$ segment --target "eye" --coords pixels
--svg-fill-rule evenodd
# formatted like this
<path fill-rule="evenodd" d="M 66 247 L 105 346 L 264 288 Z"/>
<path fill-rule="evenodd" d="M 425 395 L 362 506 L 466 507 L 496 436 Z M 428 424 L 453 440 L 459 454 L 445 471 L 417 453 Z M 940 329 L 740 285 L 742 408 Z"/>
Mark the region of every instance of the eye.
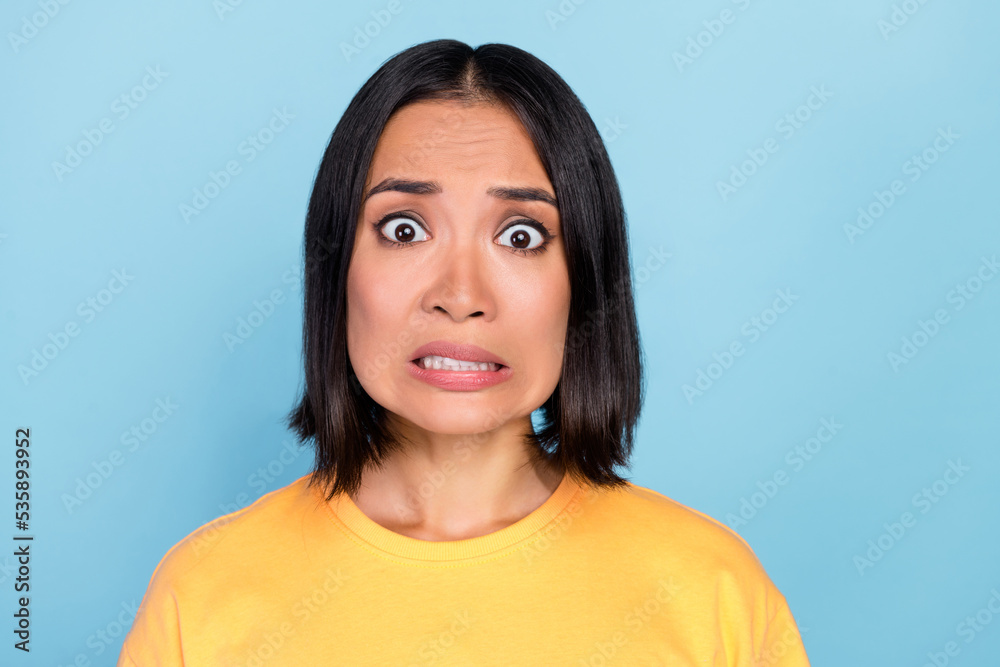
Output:
<path fill-rule="evenodd" d="M 524 254 L 533 254 L 545 251 L 548 240 L 553 237 L 539 222 L 528 220 L 523 220 L 515 223 L 504 230 L 499 237 L 502 244 L 510 247 Z"/>
<path fill-rule="evenodd" d="M 376 230 L 386 242 L 396 245 L 407 245 L 411 243 L 426 240 L 427 236 L 426 230 L 418 223 L 407 215 L 392 213 L 375 223 Z"/>

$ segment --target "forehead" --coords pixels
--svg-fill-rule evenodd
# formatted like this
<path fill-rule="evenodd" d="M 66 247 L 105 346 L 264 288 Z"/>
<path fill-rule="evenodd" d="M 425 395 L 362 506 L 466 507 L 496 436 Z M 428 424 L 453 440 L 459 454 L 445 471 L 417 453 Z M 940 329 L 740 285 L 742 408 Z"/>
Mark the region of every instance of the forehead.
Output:
<path fill-rule="evenodd" d="M 529 134 L 515 114 L 505 107 L 497 105 L 434 100 L 417 102 L 399 109 L 388 121 L 378 141 L 370 169 L 372 183 L 385 176 L 406 177 L 432 177 L 446 181 L 448 176 L 466 176 L 488 171 L 494 177 L 536 181 L 540 184 L 548 184 L 548 179 Z"/>

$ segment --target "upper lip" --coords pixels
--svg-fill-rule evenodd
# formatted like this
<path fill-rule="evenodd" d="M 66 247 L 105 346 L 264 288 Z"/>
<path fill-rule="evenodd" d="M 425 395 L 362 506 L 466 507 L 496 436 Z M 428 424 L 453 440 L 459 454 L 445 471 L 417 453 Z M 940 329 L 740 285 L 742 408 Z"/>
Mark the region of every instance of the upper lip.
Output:
<path fill-rule="evenodd" d="M 451 359 L 474 362 L 490 362 L 505 366 L 507 365 L 505 361 L 496 355 L 475 345 L 458 343 L 446 341 L 433 341 L 420 347 L 414 351 L 412 361 L 431 355 L 451 358 Z"/>

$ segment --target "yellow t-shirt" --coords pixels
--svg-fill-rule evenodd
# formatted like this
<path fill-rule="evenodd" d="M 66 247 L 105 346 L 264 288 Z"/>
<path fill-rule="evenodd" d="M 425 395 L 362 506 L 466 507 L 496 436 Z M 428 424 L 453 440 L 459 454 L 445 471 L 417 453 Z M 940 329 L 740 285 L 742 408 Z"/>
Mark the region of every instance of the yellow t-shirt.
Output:
<path fill-rule="evenodd" d="M 625 665 L 796 667 L 809 665 L 791 610 L 745 541 L 728 527 L 655 491 L 630 484 L 626 490 L 609 491 L 578 485 L 568 474 L 544 504 L 516 523 L 488 535 L 451 542 L 423 541 L 390 531 L 369 518 L 343 493 L 327 503 L 307 475 L 238 511 L 209 522 L 172 547 L 157 566 L 119 657 L 118 666 L 257 667 L 339 665 L 530 665 L 586 667 Z"/>

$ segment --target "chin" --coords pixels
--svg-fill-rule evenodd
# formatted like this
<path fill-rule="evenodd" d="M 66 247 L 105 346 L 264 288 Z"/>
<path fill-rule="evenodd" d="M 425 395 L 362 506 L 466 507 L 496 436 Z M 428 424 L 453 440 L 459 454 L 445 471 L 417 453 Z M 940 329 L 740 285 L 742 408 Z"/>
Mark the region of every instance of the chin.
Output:
<path fill-rule="evenodd" d="M 437 401 L 416 401 L 409 403 L 410 409 L 401 411 L 391 410 L 407 427 L 444 435 L 470 435 L 493 430 L 512 420 L 516 419 L 518 415 L 498 404 L 495 399 L 469 402 L 459 406 L 454 394 Z M 426 409 L 418 413 L 413 413 L 412 405 L 426 404 Z"/>
<path fill-rule="evenodd" d="M 492 413 L 485 411 L 469 411 L 464 414 L 441 415 L 441 417 L 429 419 L 425 416 L 407 419 L 413 426 L 424 431 L 445 435 L 470 435 L 492 430 L 501 425 Z"/>

